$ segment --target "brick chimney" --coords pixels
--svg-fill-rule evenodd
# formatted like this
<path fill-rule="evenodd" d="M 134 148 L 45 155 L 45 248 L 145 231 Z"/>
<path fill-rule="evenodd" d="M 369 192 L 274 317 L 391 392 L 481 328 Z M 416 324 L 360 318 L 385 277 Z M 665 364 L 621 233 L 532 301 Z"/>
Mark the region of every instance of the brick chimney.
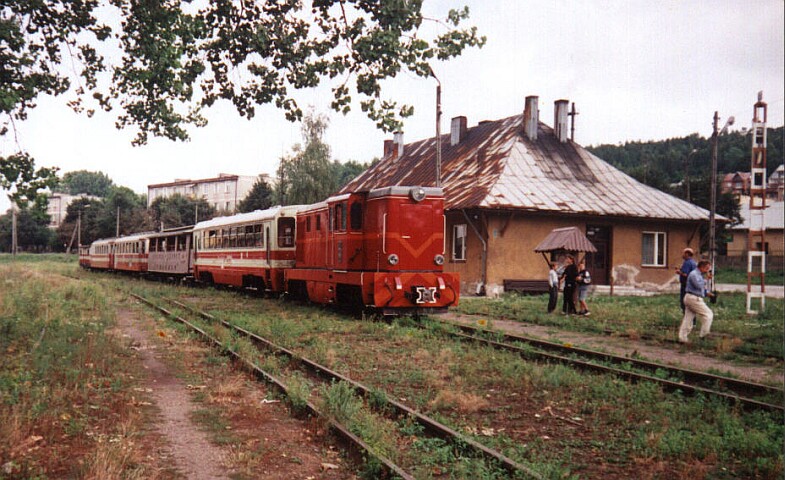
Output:
<path fill-rule="evenodd" d="M 566 143 L 568 139 L 568 107 L 569 101 L 565 99 L 561 99 L 554 102 L 554 123 L 553 125 L 554 133 L 560 143 Z"/>
<path fill-rule="evenodd" d="M 388 139 L 384 140 L 383 154 L 383 158 L 386 158 L 395 154 L 395 147 L 394 140 L 390 139 Z"/>
<path fill-rule="evenodd" d="M 455 146 L 465 139 L 467 135 L 467 118 L 464 116 L 460 116 L 452 118 L 451 123 L 451 129 L 450 142 L 451 146 Z"/>
<path fill-rule="evenodd" d="M 524 119 L 524 132 L 527 138 L 532 141 L 537 140 L 537 132 L 539 120 L 538 101 L 538 96 L 527 96 L 525 100 Z"/>

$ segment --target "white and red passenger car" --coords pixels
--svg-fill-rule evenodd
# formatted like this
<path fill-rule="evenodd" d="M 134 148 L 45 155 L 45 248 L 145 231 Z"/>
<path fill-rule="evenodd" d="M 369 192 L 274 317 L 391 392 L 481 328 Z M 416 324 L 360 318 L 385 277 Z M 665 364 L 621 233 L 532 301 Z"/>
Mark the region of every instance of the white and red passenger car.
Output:
<path fill-rule="evenodd" d="M 201 282 L 236 286 L 256 289 L 260 291 L 283 292 L 284 270 L 294 266 L 295 252 L 295 215 L 300 206 L 279 206 L 264 210 L 222 217 L 199 223 L 192 229 L 196 254 L 194 265 L 194 277 Z"/>
<path fill-rule="evenodd" d="M 123 237 L 119 237 L 114 240 L 114 248 L 113 262 L 110 268 L 119 271 L 143 273 L 147 272 L 148 267 L 149 238 L 152 233 L 141 233 Z"/>

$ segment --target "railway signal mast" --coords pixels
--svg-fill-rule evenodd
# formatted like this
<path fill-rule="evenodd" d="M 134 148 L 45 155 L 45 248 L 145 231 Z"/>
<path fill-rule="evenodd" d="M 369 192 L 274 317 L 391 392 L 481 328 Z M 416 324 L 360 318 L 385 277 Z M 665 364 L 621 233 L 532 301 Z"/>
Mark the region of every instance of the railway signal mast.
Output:
<path fill-rule="evenodd" d="M 763 91 L 758 93 L 758 100 L 755 104 L 752 127 L 752 144 L 749 213 L 749 225 L 747 246 L 748 255 L 747 289 L 746 310 L 748 314 L 757 314 L 759 310 L 753 310 L 752 299 L 759 299 L 760 311 L 765 310 L 766 235 L 765 217 L 767 173 L 766 167 L 767 137 L 766 123 L 767 119 L 767 105 L 763 100 Z"/>

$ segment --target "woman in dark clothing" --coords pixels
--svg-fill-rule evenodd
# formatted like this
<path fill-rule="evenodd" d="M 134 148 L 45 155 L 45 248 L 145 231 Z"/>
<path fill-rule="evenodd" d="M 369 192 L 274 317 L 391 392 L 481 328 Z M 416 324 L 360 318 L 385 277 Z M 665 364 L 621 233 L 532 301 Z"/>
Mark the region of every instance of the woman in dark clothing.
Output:
<path fill-rule="evenodd" d="M 578 275 L 578 269 L 572 255 L 567 255 L 566 260 L 566 267 L 564 273 L 564 289 L 563 294 L 564 298 L 563 305 L 563 314 L 574 314 L 577 312 L 574 298 L 577 284 L 576 280 Z"/>

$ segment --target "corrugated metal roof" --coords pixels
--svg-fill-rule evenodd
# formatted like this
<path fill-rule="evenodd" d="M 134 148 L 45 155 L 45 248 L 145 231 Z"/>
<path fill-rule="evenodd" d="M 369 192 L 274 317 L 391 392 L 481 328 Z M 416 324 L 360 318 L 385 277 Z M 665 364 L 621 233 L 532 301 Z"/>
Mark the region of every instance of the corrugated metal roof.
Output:
<path fill-rule="evenodd" d="M 766 208 L 763 213 L 763 219 L 766 229 L 771 230 L 783 230 L 785 227 L 785 203 L 780 201 L 767 204 Z M 751 227 L 749 202 L 744 202 L 740 207 L 740 215 L 743 221 L 738 225 L 731 228 L 734 230 L 747 230 Z"/>
<path fill-rule="evenodd" d="M 449 133 L 442 135 L 442 186 L 445 192 L 445 208 L 450 209 L 478 208 L 497 209 L 512 209 L 565 214 L 577 214 L 683 220 L 708 220 L 708 211 L 639 182 L 572 142 L 560 143 L 547 125 L 540 123 L 537 140 L 529 140 L 523 133 L 523 115 L 518 115 L 499 120 L 484 122 L 467 130 L 466 139 L 452 147 Z M 407 144 L 400 158 L 386 157 L 353 180 L 341 191 L 346 192 L 395 185 L 435 186 L 435 140 L 430 138 Z"/>
<path fill-rule="evenodd" d="M 564 250 L 574 252 L 597 252 L 596 248 L 588 238 L 576 227 L 565 227 L 552 230 L 544 240 L 535 248 L 535 252 L 548 252 L 560 250 Z"/>

